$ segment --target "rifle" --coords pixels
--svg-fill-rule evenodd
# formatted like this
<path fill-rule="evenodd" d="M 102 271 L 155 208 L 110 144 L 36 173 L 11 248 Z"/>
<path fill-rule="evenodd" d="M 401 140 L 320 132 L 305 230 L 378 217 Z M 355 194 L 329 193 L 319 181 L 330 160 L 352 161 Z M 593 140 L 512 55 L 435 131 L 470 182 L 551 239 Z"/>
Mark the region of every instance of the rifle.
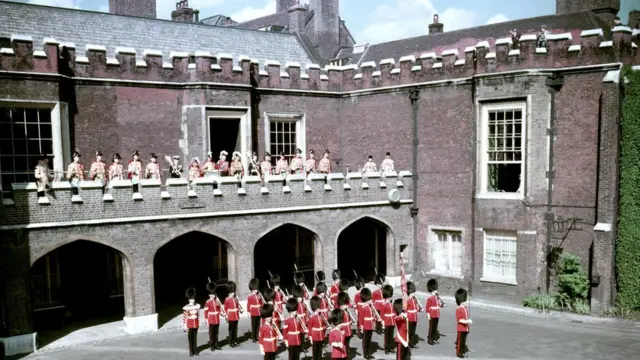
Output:
<path fill-rule="evenodd" d="M 309 292 L 308 288 L 307 288 L 305 283 L 303 281 L 302 286 L 303 288 L 306 293 L 308 294 Z M 297 265 L 297 264 L 294 263 L 294 268 L 296 273 L 299 272 Z M 294 276 L 294 284 L 296 283 L 295 274 Z"/>

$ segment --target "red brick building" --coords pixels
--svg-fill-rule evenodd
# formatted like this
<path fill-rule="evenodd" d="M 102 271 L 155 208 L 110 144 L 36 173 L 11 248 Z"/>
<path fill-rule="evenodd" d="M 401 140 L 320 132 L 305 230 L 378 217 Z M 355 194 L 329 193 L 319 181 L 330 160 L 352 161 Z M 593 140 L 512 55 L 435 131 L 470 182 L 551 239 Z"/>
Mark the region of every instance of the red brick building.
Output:
<path fill-rule="evenodd" d="M 261 31 L 187 21 L 153 20 L 155 9 L 123 6 L 134 2 L 114 1 L 121 15 L 0 2 L 0 173 L 2 185 L 0 275 L 2 315 L 5 325 L 0 336 L 10 355 L 34 348 L 36 331 L 42 342 L 48 327 L 93 320 L 123 319 L 128 334 L 156 330 L 182 304 L 185 287 L 195 286 L 202 297 L 207 280 L 237 280 L 241 297 L 247 294 L 247 281 L 255 275 L 264 282 L 270 272 L 281 274 L 287 283 L 295 264 L 313 284 L 313 271 L 339 268 L 349 277 L 354 271 L 370 279 L 376 269 L 393 279 L 399 272 L 399 246 L 408 245 L 409 271 L 418 282 L 438 276 L 445 293 L 457 286 L 469 287 L 476 297 L 499 297 L 516 301 L 554 286 L 547 259 L 560 250 L 579 254 L 592 279 L 591 301 L 594 311 L 614 300 L 613 255 L 617 206 L 620 91 L 617 72 L 623 64 L 640 64 L 637 31 L 609 24 L 619 2 L 558 2 L 558 14 L 450 32 L 442 31 L 446 24 L 431 24 L 431 35 L 362 47 L 340 42 L 340 27 L 334 26 L 322 55 L 309 49 L 298 33 Z M 203 179 L 190 188 L 184 179 L 143 180 L 134 194 L 131 181 L 116 181 L 108 194 L 96 182 L 82 181 L 76 194 L 66 181 L 52 182 L 49 195 L 38 198 L 32 172 L 41 153 L 53 155 L 52 168 L 64 173 L 74 148 L 81 152 L 87 170 L 97 149 L 104 153 L 107 163 L 116 151 L 126 160 L 137 149 L 146 165 L 150 152 L 163 156 L 179 155 L 185 166 L 194 156 L 203 159 L 208 151 L 250 151 L 293 154 L 296 148 L 320 154 L 329 148 L 333 164 L 331 175 L 268 177 L 264 184 L 258 177 Z M 363 176 L 358 171 L 371 154 L 378 165 L 388 150 L 395 161 L 396 172 Z M 315 9 L 340 20 L 327 0 L 308 5 Z M 538 47 L 535 33 L 542 23 L 550 30 L 545 47 Z M 516 45 L 508 35 L 514 27 L 522 33 Z"/>

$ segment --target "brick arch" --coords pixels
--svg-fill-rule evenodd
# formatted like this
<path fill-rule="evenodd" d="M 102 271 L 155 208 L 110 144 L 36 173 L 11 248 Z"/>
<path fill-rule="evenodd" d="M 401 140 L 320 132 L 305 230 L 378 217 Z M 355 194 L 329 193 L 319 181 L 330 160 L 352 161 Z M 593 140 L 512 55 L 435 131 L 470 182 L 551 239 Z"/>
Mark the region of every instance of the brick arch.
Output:
<path fill-rule="evenodd" d="M 369 219 L 374 221 L 378 223 L 386 228 L 389 236 L 390 235 L 394 241 L 395 240 L 394 235 L 394 231 L 393 227 L 390 223 L 383 219 L 377 216 L 368 214 L 366 215 L 362 215 L 350 220 L 345 224 L 337 230 L 335 238 L 334 245 L 337 247 L 340 234 L 346 229 L 357 222 L 364 219 Z"/>
<path fill-rule="evenodd" d="M 34 265 L 36 261 L 53 251 L 66 245 L 73 243 L 77 241 L 87 241 L 92 242 L 103 245 L 118 251 L 122 254 L 126 261 L 132 264 L 132 257 L 129 253 L 119 246 L 96 237 L 86 236 L 74 235 L 63 240 L 55 244 L 48 246 L 43 250 L 32 253 L 30 257 L 30 266 Z"/>
<path fill-rule="evenodd" d="M 216 237 L 226 242 L 229 246 L 231 251 L 235 253 L 236 248 L 231 240 L 230 242 L 228 237 L 217 232 L 212 231 L 208 229 L 204 230 L 198 229 L 190 229 L 188 230 L 178 230 L 170 232 L 161 242 L 159 242 L 150 254 L 150 255 L 146 262 L 153 267 L 153 262 L 159 250 L 167 244 L 178 238 L 191 233 L 200 233 Z"/>
<path fill-rule="evenodd" d="M 279 228 L 287 225 L 291 225 L 300 227 L 312 232 L 320 243 L 321 244 L 325 243 L 319 231 L 315 227 L 304 224 L 299 223 L 295 221 L 284 221 L 270 227 L 266 230 L 260 233 L 253 243 L 254 249 L 256 245 L 260 240 L 271 232 Z"/>

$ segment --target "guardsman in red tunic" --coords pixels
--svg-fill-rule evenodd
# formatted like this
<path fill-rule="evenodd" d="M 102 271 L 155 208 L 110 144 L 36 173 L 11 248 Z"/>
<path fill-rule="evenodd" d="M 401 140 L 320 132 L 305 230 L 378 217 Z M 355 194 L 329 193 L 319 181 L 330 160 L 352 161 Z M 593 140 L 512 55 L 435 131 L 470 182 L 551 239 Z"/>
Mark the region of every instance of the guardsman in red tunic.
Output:
<path fill-rule="evenodd" d="M 272 305 L 274 310 L 271 320 L 275 327 L 280 330 L 283 317 L 282 311 L 277 308 L 274 300 L 276 295 L 276 291 L 272 288 L 268 288 L 264 294 L 264 298 L 265 304 Z M 263 318 L 262 325 L 265 323 Z"/>
<path fill-rule="evenodd" d="M 316 162 L 314 152 L 315 151 L 311 150 L 309 152 L 309 157 L 306 161 L 305 166 L 305 171 L 307 176 L 312 173 L 316 173 Z"/>
<path fill-rule="evenodd" d="M 199 315 L 200 305 L 195 302 L 196 291 L 193 287 L 186 290 L 186 296 L 189 301 L 187 305 L 183 307 L 183 327 L 185 331 L 188 335 L 188 339 L 189 351 L 190 356 L 198 355 L 197 352 L 197 334 L 199 327 Z"/>
<path fill-rule="evenodd" d="M 304 161 L 302 157 L 302 150 L 298 148 L 296 151 L 296 155 L 291 161 L 290 167 L 289 170 L 290 170 L 292 174 L 303 174 L 304 172 Z"/>
<path fill-rule="evenodd" d="M 396 315 L 394 309 L 392 301 L 393 291 L 393 287 L 390 285 L 385 285 L 382 290 L 384 299 L 379 314 L 382 316 L 384 325 L 384 340 L 385 354 L 395 351 L 393 338 L 395 323 L 394 319 Z"/>
<path fill-rule="evenodd" d="M 99 151 L 96 151 L 95 156 L 95 161 L 91 165 L 89 173 L 89 179 L 94 181 L 98 181 L 102 183 L 104 188 L 107 183 L 107 165 L 102 159 L 103 154 Z"/>
<path fill-rule="evenodd" d="M 415 296 L 416 288 L 413 282 L 409 281 L 406 285 L 407 285 L 407 292 L 408 296 L 407 303 L 407 312 L 409 331 L 409 343 L 410 348 L 414 349 L 418 349 L 418 345 L 414 345 L 418 342 L 418 338 L 416 335 L 416 331 L 418 319 L 418 312 L 422 311 L 418 300 Z"/>
<path fill-rule="evenodd" d="M 284 340 L 277 327 L 272 321 L 274 312 L 273 306 L 269 304 L 265 304 L 260 309 L 262 321 L 262 325 L 259 330 L 259 345 L 261 354 L 264 355 L 264 360 L 275 360 L 278 347 L 277 341 Z"/>
<path fill-rule="evenodd" d="M 223 150 L 222 150 L 219 155 L 219 159 L 215 166 L 215 169 L 219 171 L 221 177 L 222 176 L 228 176 L 229 174 L 229 163 L 225 160 L 228 155 L 227 151 Z"/>
<path fill-rule="evenodd" d="M 231 281 L 226 284 L 226 288 L 228 295 L 224 303 L 224 309 L 227 316 L 227 321 L 229 325 L 229 345 L 232 347 L 238 347 L 237 339 L 238 323 L 240 318 L 240 314 L 243 310 L 237 297 L 236 293 L 236 283 Z"/>
<path fill-rule="evenodd" d="M 80 163 L 81 154 L 77 151 L 74 151 L 72 158 L 73 158 L 73 162 L 70 163 L 67 170 L 67 177 L 71 184 L 73 193 L 74 195 L 78 194 L 79 182 L 84 180 L 84 169 L 83 164 Z"/>
<path fill-rule="evenodd" d="M 317 169 L 318 173 L 324 174 L 328 174 L 331 173 L 331 161 L 329 157 L 330 153 L 328 149 L 323 153 L 323 158 L 319 161 Z"/>
<path fill-rule="evenodd" d="M 286 308 L 290 316 L 283 321 L 283 337 L 289 353 L 289 360 L 299 360 L 302 342 L 302 335 L 306 326 L 297 313 L 298 307 L 298 302 L 296 298 L 287 299 Z"/>
<path fill-rule="evenodd" d="M 345 344 L 348 351 L 351 338 L 353 334 L 351 329 L 352 323 L 355 323 L 354 319 L 352 319 L 348 309 L 349 309 L 349 298 L 347 292 L 340 292 L 337 297 L 337 302 L 338 308 L 342 310 L 344 314 L 342 324 L 345 337 Z"/>
<path fill-rule="evenodd" d="M 295 285 L 299 285 L 301 287 L 303 291 L 303 296 L 302 294 L 303 299 L 307 300 L 311 298 L 312 294 L 308 289 L 305 283 L 305 277 L 303 273 L 301 272 L 295 272 L 294 277 Z"/>
<path fill-rule="evenodd" d="M 354 285 L 357 291 L 353 298 L 355 305 L 355 309 L 357 322 L 357 336 L 362 339 L 362 336 L 360 316 L 359 316 L 363 302 L 361 298 L 361 292 L 364 286 L 364 281 L 361 277 L 357 277 L 354 281 Z"/>
<path fill-rule="evenodd" d="M 124 179 L 124 175 L 123 166 L 120 162 L 121 161 L 121 157 L 119 153 L 115 153 L 112 157 L 112 163 L 109 167 L 108 172 L 108 178 L 109 182 L 113 181 L 114 180 L 122 180 Z"/>
<path fill-rule="evenodd" d="M 260 164 L 260 172 L 263 180 L 266 179 L 266 175 L 272 175 L 272 173 L 271 154 L 269 152 L 265 152 L 264 159 Z"/>
<path fill-rule="evenodd" d="M 340 285 L 341 273 L 339 269 L 336 269 L 332 271 L 332 278 L 334 282 L 331 286 L 329 290 L 329 295 L 331 302 L 331 307 L 336 308 L 337 299 L 336 298 L 338 294 L 340 291 Z"/>
<path fill-rule="evenodd" d="M 143 175 L 143 168 L 142 163 L 140 160 L 138 149 L 132 152 L 132 160 L 129 161 L 128 166 L 127 172 L 128 176 L 132 183 L 134 192 L 138 192 L 139 188 L 139 181 Z"/>
<path fill-rule="evenodd" d="M 271 276 L 270 282 L 273 287 L 274 293 L 274 308 L 275 312 L 279 312 L 282 316 L 284 314 L 286 297 L 284 293 L 280 288 L 280 276 L 276 274 Z M 284 317 L 280 317 L 281 323 L 284 319 Z"/>
<path fill-rule="evenodd" d="M 334 327 L 330 330 L 329 337 L 329 343 L 332 348 L 331 359 L 346 359 L 348 354 L 348 347 L 346 343 L 346 339 L 344 329 L 344 324 L 342 323 L 345 313 L 340 309 L 334 309 L 331 313 L 330 320 L 330 324 Z"/>
<path fill-rule="evenodd" d="M 321 283 L 319 282 L 325 283 L 326 279 L 324 271 L 318 271 L 315 276 L 316 278 L 316 283 Z M 315 288 L 314 287 L 313 296 L 319 295 L 317 293 L 317 289 Z"/>
<path fill-rule="evenodd" d="M 259 280 L 256 278 L 252 278 L 249 283 L 249 288 L 251 292 L 247 300 L 247 305 L 251 318 L 251 325 L 253 341 L 255 344 L 258 340 L 258 333 L 260 325 L 261 314 L 260 309 L 264 304 L 262 296 L 259 292 Z"/>
<path fill-rule="evenodd" d="M 156 179 L 161 180 L 161 171 L 159 163 L 157 161 L 157 156 L 155 153 L 151 153 L 150 156 L 150 161 L 145 168 L 145 179 Z"/>
<path fill-rule="evenodd" d="M 309 331 L 309 337 L 312 344 L 312 360 L 321 360 L 322 358 L 323 347 L 328 323 L 320 311 L 320 307 L 321 299 L 317 296 L 313 296 L 310 300 L 310 306 L 313 313 L 310 317 L 306 326 Z"/>
<path fill-rule="evenodd" d="M 435 345 L 438 341 L 440 337 L 438 329 L 438 326 L 440 314 L 440 306 L 439 299 L 437 294 L 438 290 L 438 284 L 436 279 L 430 279 L 427 283 L 427 289 L 429 293 L 425 306 L 429 322 L 428 341 L 428 345 Z"/>
<path fill-rule="evenodd" d="M 218 339 L 220 320 L 220 315 L 225 316 L 223 306 L 216 294 L 217 287 L 216 283 L 212 282 L 207 285 L 207 290 L 209 293 L 209 299 L 205 304 L 204 312 L 205 324 L 208 324 L 209 328 L 209 343 L 211 351 L 219 350 L 221 349 L 218 344 Z"/>
<path fill-rule="evenodd" d="M 457 333 L 456 348 L 456 356 L 460 358 L 465 357 L 468 352 L 467 343 L 467 338 L 469 331 L 469 325 L 473 323 L 469 316 L 467 297 L 467 291 L 461 288 L 456 291 L 455 296 L 456 302 L 458 306 L 456 310 Z"/>
<path fill-rule="evenodd" d="M 375 308 L 379 314 L 382 314 L 382 306 L 384 298 L 383 299 L 382 289 L 384 285 L 385 279 L 385 275 L 381 274 L 377 274 L 375 277 L 374 282 L 377 288 L 372 292 L 372 300 Z M 376 331 L 380 335 L 382 332 L 382 327 L 379 325 Z"/>
<path fill-rule="evenodd" d="M 297 312 L 298 316 L 305 325 L 308 322 L 309 310 L 306 305 L 303 298 L 304 292 L 303 288 L 299 285 L 295 285 L 292 289 L 292 296 L 296 299 L 298 308 L 297 307 Z M 301 343 L 304 343 L 305 336 L 301 333 Z"/>
<path fill-rule="evenodd" d="M 281 151 L 279 154 L 279 159 L 276 163 L 276 167 L 275 171 L 276 175 L 280 175 L 284 177 L 286 176 L 286 175 L 289 171 L 289 165 L 285 157 L 284 152 Z"/>
<path fill-rule="evenodd" d="M 329 311 L 329 300 L 326 294 L 326 286 L 324 282 L 319 282 L 317 283 L 314 291 L 319 299 L 320 304 L 319 305 L 319 311 L 324 320 L 328 321 Z"/>
<path fill-rule="evenodd" d="M 356 310 L 356 305 L 354 301 L 353 303 L 348 293 L 349 285 L 349 281 L 346 279 L 341 279 L 339 285 L 339 294 L 343 293 L 347 295 L 346 305 L 350 308 Z M 351 312 L 348 313 L 351 314 Z"/>
<path fill-rule="evenodd" d="M 206 174 L 208 172 L 216 170 L 215 163 L 213 160 L 213 157 L 212 152 L 208 152 L 207 154 L 207 158 L 205 162 L 202 167 L 202 171 Z"/>
<path fill-rule="evenodd" d="M 372 359 L 373 355 L 369 354 L 373 331 L 375 330 L 378 318 L 375 315 L 375 310 L 371 301 L 371 290 L 365 287 L 360 292 L 360 300 L 362 301 L 360 309 L 358 313 L 358 329 L 362 336 L 362 345 L 363 357 L 366 359 Z"/>
<path fill-rule="evenodd" d="M 394 326 L 397 328 L 395 340 L 397 344 L 397 349 L 396 360 L 409 360 L 411 357 L 409 345 L 408 335 L 408 322 L 407 315 L 404 310 L 403 305 L 403 299 L 396 299 L 393 304 L 394 312 L 395 316 L 394 321 Z"/>

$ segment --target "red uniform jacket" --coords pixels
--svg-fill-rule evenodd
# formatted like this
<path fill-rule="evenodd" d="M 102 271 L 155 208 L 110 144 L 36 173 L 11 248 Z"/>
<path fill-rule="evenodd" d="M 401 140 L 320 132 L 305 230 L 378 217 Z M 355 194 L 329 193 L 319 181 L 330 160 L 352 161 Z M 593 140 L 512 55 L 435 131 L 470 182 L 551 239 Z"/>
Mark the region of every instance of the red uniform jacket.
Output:
<path fill-rule="evenodd" d="M 418 320 L 418 310 L 419 312 L 418 300 L 414 297 L 412 296 L 408 299 L 407 304 L 407 311 L 408 321 L 411 322 L 417 322 Z"/>
<path fill-rule="evenodd" d="M 329 342 L 332 347 L 331 358 L 347 358 L 347 350 L 345 342 L 345 336 L 343 332 L 339 328 L 335 328 L 330 331 L 329 338 Z"/>
<path fill-rule="evenodd" d="M 381 307 L 382 312 L 379 312 L 383 320 L 385 327 L 391 327 L 395 326 L 395 318 L 396 316 L 395 311 L 392 304 L 390 300 L 384 300 Z"/>
<path fill-rule="evenodd" d="M 440 313 L 439 310 L 440 308 L 438 299 L 436 295 L 430 295 L 427 299 L 426 303 L 426 307 L 425 307 L 428 313 L 431 318 L 439 318 Z"/>
<path fill-rule="evenodd" d="M 335 282 L 330 288 L 330 296 L 331 304 L 333 305 L 336 303 L 337 295 L 340 291 L 339 286 L 339 282 Z"/>
<path fill-rule="evenodd" d="M 362 308 L 363 304 L 361 301 L 360 292 L 358 291 L 355 295 L 354 297 L 355 307 L 357 319 L 357 325 L 359 329 L 362 325 L 360 313 Z"/>
<path fill-rule="evenodd" d="M 284 308 L 284 301 L 285 297 L 281 290 L 278 288 L 273 287 L 275 291 L 274 296 L 274 313 L 276 309 L 281 313 L 283 312 Z"/>
<path fill-rule="evenodd" d="M 311 294 L 306 286 L 307 285 L 302 284 L 300 285 L 303 289 L 303 295 L 304 299 L 309 299 L 311 298 Z"/>
<path fill-rule="evenodd" d="M 325 297 L 327 296 L 324 296 L 320 298 L 320 308 L 319 310 L 322 316 L 327 320 L 328 320 L 329 304 L 328 299 Z"/>
<path fill-rule="evenodd" d="M 258 340 L 261 348 L 261 352 L 268 353 L 273 353 L 277 352 L 277 335 L 274 329 L 274 325 L 271 323 L 265 323 L 260 327 L 259 332 L 259 338 Z"/>
<path fill-rule="evenodd" d="M 229 297 L 228 296 L 225 300 L 224 305 L 225 312 L 227 313 L 227 321 L 239 321 L 240 314 L 239 313 L 239 307 L 237 302 L 235 298 Z"/>
<path fill-rule="evenodd" d="M 307 310 L 302 298 L 298 298 L 298 302 L 297 313 L 300 317 L 302 321 L 306 323 L 308 320 L 308 315 Z"/>
<path fill-rule="evenodd" d="M 190 329 L 199 329 L 199 313 L 200 305 L 196 303 L 192 303 L 194 304 L 189 304 L 183 307 L 183 327 Z"/>
<path fill-rule="evenodd" d="M 301 345 L 301 327 L 298 321 L 295 317 L 290 317 L 285 319 L 283 323 L 283 336 L 285 343 L 289 346 L 297 346 Z"/>
<path fill-rule="evenodd" d="M 460 305 L 456 310 L 456 314 L 457 330 L 459 332 L 469 332 L 469 324 L 464 324 L 460 323 L 460 320 L 468 320 L 469 316 L 468 311 L 464 305 Z"/>
<path fill-rule="evenodd" d="M 211 298 L 205 303 L 204 314 L 205 320 L 206 318 L 209 325 L 216 325 L 220 324 L 220 310 L 221 312 L 220 306 L 218 302 L 219 300 L 215 297 Z"/>
<path fill-rule="evenodd" d="M 374 304 L 374 306 L 379 313 L 382 314 L 382 304 L 384 300 L 383 299 L 382 290 L 383 289 L 379 288 L 372 292 L 372 300 Z"/>
<path fill-rule="evenodd" d="M 401 343 L 403 347 L 408 347 L 408 325 L 407 316 L 404 312 L 402 314 L 395 316 L 394 322 L 396 327 L 396 342 Z"/>
<path fill-rule="evenodd" d="M 247 301 L 247 306 L 249 309 L 250 316 L 254 317 L 258 317 L 262 315 L 260 310 L 263 304 L 261 296 L 256 292 L 249 295 Z"/>
<path fill-rule="evenodd" d="M 358 313 L 358 326 L 365 330 L 375 330 L 376 324 L 376 320 L 375 316 L 373 312 L 373 308 L 371 303 L 365 303 L 367 304 L 362 304 L 360 309 Z"/>
<path fill-rule="evenodd" d="M 325 331 L 326 329 L 324 321 L 321 317 L 322 316 L 320 313 L 316 313 L 311 316 L 307 324 L 307 328 L 310 333 L 310 337 L 312 342 L 323 342 L 325 337 Z"/>
<path fill-rule="evenodd" d="M 351 337 L 352 335 L 352 331 L 350 323 L 350 318 L 348 312 L 347 314 L 348 308 L 348 306 L 342 306 L 344 307 L 340 307 L 344 310 L 344 315 L 342 323 L 349 324 L 347 325 L 342 327 L 342 330 L 346 338 L 347 337 Z"/>

